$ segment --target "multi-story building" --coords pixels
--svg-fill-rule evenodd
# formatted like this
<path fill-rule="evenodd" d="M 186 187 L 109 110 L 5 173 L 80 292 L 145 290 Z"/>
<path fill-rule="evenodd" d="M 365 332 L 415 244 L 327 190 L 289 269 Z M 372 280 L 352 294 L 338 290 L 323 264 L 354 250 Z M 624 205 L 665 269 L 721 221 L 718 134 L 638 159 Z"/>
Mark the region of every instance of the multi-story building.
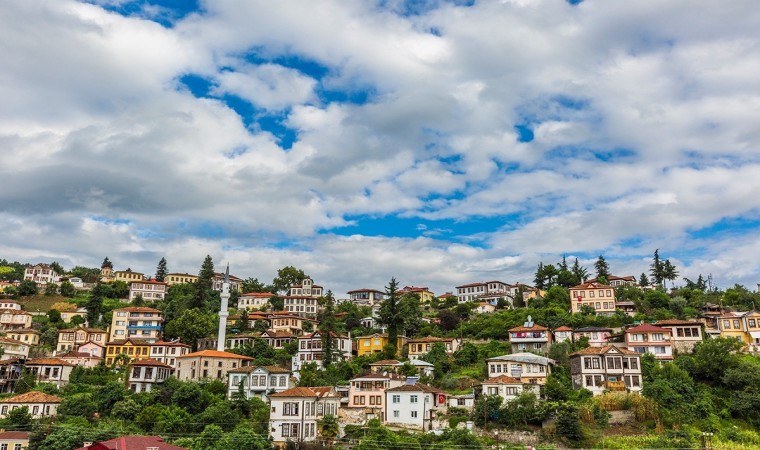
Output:
<path fill-rule="evenodd" d="M 76 351 L 67 351 L 69 352 L 57 354 L 57 357 L 75 366 L 81 366 L 87 368 L 92 368 L 100 365 L 104 358 L 101 356 L 97 356 L 86 352 Z"/>
<path fill-rule="evenodd" d="M 259 335 L 260 338 L 265 340 L 269 346 L 275 349 L 282 349 L 289 343 L 295 340 L 297 340 L 297 336 L 288 331 L 282 331 L 266 330 Z M 350 351 L 350 343 L 349 341 L 349 353 Z"/>
<path fill-rule="evenodd" d="M 60 280 L 60 276 L 49 264 L 38 263 L 40 264 L 26 266 L 24 274 L 24 280 L 33 281 L 38 284 L 44 285 L 48 283 L 56 283 Z"/>
<path fill-rule="evenodd" d="M 180 380 L 187 381 L 196 381 L 210 379 L 225 380 L 227 373 L 231 370 L 250 364 L 253 358 L 232 353 L 214 350 L 203 350 L 177 357 L 177 376 Z"/>
<path fill-rule="evenodd" d="M 148 358 L 132 362 L 127 369 L 126 373 L 128 374 L 127 386 L 133 393 L 149 392 L 157 385 L 167 380 L 173 374 L 174 368 L 155 359 Z"/>
<path fill-rule="evenodd" d="M 7 309 L 5 310 L 0 310 L 0 330 L 7 331 L 30 328 L 32 324 L 32 315 L 28 312 L 15 309 Z"/>
<path fill-rule="evenodd" d="M 364 288 L 348 291 L 347 293 L 351 302 L 360 305 L 365 305 L 372 306 L 385 300 L 385 293 L 377 290 Z"/>
<path fill-rule="evenodd" d="M 615 310 L 615 289 L 611 286 L 594 282 L 586 282 L 570 288 L 571 312 L 576 313 L 580 312 L 583 306 L 587 306 L 593 308 L 597 315 L 604 315 L 608 316 L 614 314 Z"/>
<path fill-rule="evenodd" d="M 433 421 L 436 413 L 445 413 L 448 409 L 447 397 L 444 392 L 430 386 L 418 382 L 413 384 L 406 384 L 385 390 L 386 411 L 385 424 L 423 431 L 429 431 L 433 429 Z"/>
<path fill-rule="evenodd" d="M 270 329 L 274 331 L 286 331 L 292 333 L 293 335 L 300 336 L 303 332 L 303 326 L 306 321 L 314 323 L 314 321 L 299 316 L 286 311 L 277 311 L 266 316 L 266 320 L 270 321 Z M 248 315 L 251 317 L 252 313 Z"/>
<path fill-rule="evenodd" d="M 87 316 L 88 312 L 86 308 L 82 307 L 67 311 L 60 311 L 62 321 L 65 323 L 71 323 L 72 319 L 76 317 L 80 317 L 83 319 L 83 323 L 87 324 Z"/>
<path fill-rule="evenodd" d="M 264 401 L 268 401 L 268 395 L 275 392 L 283 392 L 295 386 L 291 379 L 291 370 L 277 366 L 257 366 L 251 365 L 236 368 L 228 371 L 228 398 L 234 399 L 242 393 L 246 399 L 257 397 Z"/>
<path fill-rule="evenodd" d="M 461 345 L 461 340 L 457 338 L 424 337 L 422 338 L 408 339 L 408 356 L 410 360 L 419 359 L 431 350 L 435 344 L 440 344 L 444 346 L 447 354 L 451 355 L 459 349 Z"/>
<path fill-rule="evenodd" d="M 403 385 L 406 382 L 404 378 L 392 372 L 372 373 L 356 377 L 349 381 L 348 404 L 345 413 L 345 418 L 350 422 L 362 424 L 367 420 L 374 418 L 382 420 L 385 416 L 386 409 L 385 396 L 384 394 L 386 390 Z"/>
<path fill-rule="evenodd" d="M 573 328 L 568 326 L 564 325 L 553 330 L 553 340 L 558 343 L 563 342 L 573 342 Z"/>
<path fill-rule="evenodd" d="M 168 285 L 185 284 L 190 284 L 198 282 L 198 276 L 185 273 L 170 273 L 165 276 L 164 280 Z"/>
<path fill-rule="evenodd" d="M 223 285 L 225 281 L 225 273 L 220 273 L 215 273 L 212 279 L 212 289 L 221 293 Z M 228 275 L 229 291 L 232 292 L 240 292 L 242 285 L 242 279 L 236 276 L 232 275 Z"/>
<path fill-rule="evenodd" d="M 56 415 L 57 409 L 63 399 L 59 397 L 38 391 L 30 391 L 23 394 L 0 400 L 0 418 L 6 418 L 11 411 L 17 408 L 27 407 L 33 419 L 40 419 L 46 417 L 52 417 Z"/>
<path fill-rule="evenodd" d="M 518 397 L 523 393 L 523 384 L 519 379 L 505 375 L 501 375 L 499 376 L 487 379 L 481 383 L 482 389 L 482 393 L 485 395 L 497 395 L 502 398 L 504 402 L 512 401 Z"/>
<path fill-rule="evenodd" d="M 630 350 L 612 345 L 607 345 L 602 347 L 589 347 L 571 354 L 570 359 L 571 375 L 574 389 L 584 388 L 590 390 L 594 395 L 598 395 L 606 390 L 615 391 L 626 391 L 637 392 L 642 390 L 642 375 L 640 358 L 641 354 Z"/>
<path fill-rule="evenodd" d="M 323 297 L 323 289 L 321 286 L 314 284 L 310 278 L 305 278 L 300 285 L 294 285 L 290 287 L 288 295 L 283 297 L 285 310 L 293 314 L 306 317 L 316 318 L 318 310 L 318 298 Z"/>
<path fill-rule="evenodd" d="M 0 360 L 4 360 L 22 358 L 27 358 L 29 355 L 30 345 L 16 339 L 0 336 L 0 347 L 3 351 L 2 356 L 0 356 Z"/>
<path fill-rule="evenodd" d="M 36 358 L 25 361 L 25 368 L 37 377 L 37 382 L 55 384 L 59 389 L 68 384 L 71 372 L 75 365 L 60 358 Z"/>
<path fill-rule="evenodd" d="M 657 321 L 654 325 L 670 330 L 671 344 L 673 351 L 684 353 L 691 352 L 697 344 L 703 340 L 702 328 L 703 324 L 697 321 L 670 319 Z"/>
<path fill-rule="evenodd" d="M 427 287 L 406 286 L 398 290 L 398 294 L 401 296 L 408 294 L 412 294 L 418 296 L 420 303 L 423 304 L 431 302 L 435 297 L 434 293 L 430 291 Z"/>
<path fill-rule="evenodd" d="M 89 354 L 94 357 L 105 358 L 106 354 L 106 345 L 102 343 L 98 343 L 91 341 L 85 343 L 80 345 L 76 351 Z"/>
<path fill-rule="evenodd" d="M 177 341 L 159 341 L 150 344 L 149 358 L 169 366 L 173 369 L 177 369 L 177 358 L 188 354 L 191 350 L 191 346 Z"/>
<path fill-rule="evenodd" d="M 80 327 L 59 330 L 57 343 L 56 352 L 78 351 L 80 346 L 88 342 L 93 342 L 101 346 L 105 346 L 108 335 L 108 331 L 95 328 L 90 328 Z"/>
<path fill-rule="evenodd" d="M 25 343 L 31 346 L 35 346 L 40 344 L 40 337 L 41 333 L 39 331 L 29 328 L 19 329 L 10 331 L 6 333 L 6 336 L 12 339 L 15 339 Z"/>
<path fill-rule="evenodd" d="M 752 310 L 745 312 L 731 312 L 720 315 L 717 320 L 718 329 L 721 337 L 732 337 L 737 339 L 746 344 L 748 344 L 751 350 L 756 351 L 760 348 L 760 312 Z"/>
<path fill-rule="evenodd" d="M 30 437 L 32 433 L 29 431 L 4 431 L 0 430 L 0 449 L 13 450 L 23 450 L 28 449 Z"/>
<path fill-rule="evenodd" d="M 135 272 L 129 268 L 123 271 L 117 271 L 113 272 L 114 277 L 114 281 L 122 281 L 128 284 L 134 281 L 141 281 L 146 279 L 143 273 Z"/>
<path fill-rule="evenodd" d="M 322 366 L 322 360 L 324 359 L 323 334 L 319 330 L 315 332 L 298 337 L 298 352 L 293 358 L 293 370 L 298 371 L 303 364 L 314 362 L 320 369 Z M 331 339 L 333 347 L 333 360 L 347 360 L 351 358 L 352 354 L 352 342 L 350 337 L 331 333 Z"/>
<path fill-rule="evenodd" d="M 481 301 L 478 305 L 473 311 L 478 314 L 487 314 L 492 313 L 496 311 L 496 306 L 490 303 L 483 301 Z"/>
<path fill-rule="evenodd" d="M 288 441 L 299 442 L 310 442 L 315 441 L 318 435 L 318 422 L 326 415 L 337 417 L 340 399 L 334 387 L 326 386 L 324 387 L 297 387 L 269 395 L 270 405 L 270 417 L 269 422 L 270 436 L 274 443 L 281 444 Z"/>
<path fill-rule="evenodd" d="M 650 353 L 654 355 L 657 360 L 673 360 L 673 355 L 671 341 L 671 331 L 668 329 L 648 324 L 644 324 L 629 328 L 625 332 L 625 340 L 627 348 L 638 353 Z"/>
<path fill-rule="evenodd" d="M 466 284 L 456 287 L 458 303 L 473 302 L 479 302 L 483 296 L 492 297 L 495 295 L 500 298 L 511 299 L 512 297 L 511 290 L 512 286 L 503 282 L 494 280 L 492 281 Z"/>
<path fill-rule="evenodd" d="M 357 356 L 361 356 L 365 354 L 372 354 L 384 352 L 385 347 L 388 343 L 388 334 L 380 334 L 376 333 L 371 335 L 359 337 L 355 338 L 357 345 Z M 403 347 L 407 344 L 408 340 L 405 336 L 398 336 L 396 344 L 397 350 L 397 355 L 401 354 Z"/>
<path fill-rule="evenodd" d="M 555 363 L 551 359 L 531 353 L 515 353 L 487 359 L 488 373 L 489 378 L 507 375 L 520 380 L 523 384 L 538 385 L 542 385 L 546 383 L 547 378 L 551 371 L 551 366 Z"/>
<path fill-rule="evenodd" d="M 140 307 L 134 306 L 113 310 L 112 320 L 110 330 L 109 341 L 120 339 L 135 338 L 146 340 L 149 342 L 154 342 L 158 341 L 161 335 L 161 329 L 163 321 L 163 313 L 159 310 L 148 307 Z"/>
<path fill-rule="evenodd" d="M 553 340 L 548 328 L 534 323 L 529 315 L 523 326 L 513 328 L 509 330 L 511 344 L 513 353 L 524 352 L 530 352 L 538 354 L 547 354 L 549 346 Z"/>
<path fill-rule="evenodd" d="M 162 301 L 166 296 L 168 289 L 168 283 L 152 280 L 142 280 L 140 281 L 134 281 L 129 284 L 129 301 L 131 302 L 140 297 L 149 302 Z"/>
<path fill-rule="evenodd" d="M 637 286 L 637 281 L 635 276 L 620 276 L 610 275 L 607 279 L 608 284 L 613 287 L 618 287 L 628 285 L 633 286 Z M 596 278 L 592 279 L 586 281 L 588 282 L 594 282 L 592 283 L 598 282 Z"/>
<path fill-rule="evenodd" d="M 13 310 L 22 310 L 22 307 L 20 303 L 11 300 L 3 299 L 1 300 L 0 301 L 0 310 L 10 309 Z"/>
<path fill-rule="evenodd" d="M 106 354 L 105 361 L 106 365 L 118 364 L 122 365 L 134 360 L 145 359 L 149 358 L 151 343 L 146 340 L 133 338 L 113 340 L 106 344 Z"/>
<path fill-rule="evenodd" d="M 275 295 L 268 292 L 251 292 L 240 295 L 237 306 L 239 310 L 244 311 L 251 309 L 260 309 L 263 307 L 269 306 L 269 301 Z"/>
<path fill-rule="evenodd" d="M 574 339 L 577 342 L 584 338 L 588 338 L 588 345 L 594 347 L 601 347 L 608 344 L 608 340 L 612 334 L 612 329 L 603 327 L 595 327 L 592 326 L 588 327 L 583 327 L 573 331 Z"/>

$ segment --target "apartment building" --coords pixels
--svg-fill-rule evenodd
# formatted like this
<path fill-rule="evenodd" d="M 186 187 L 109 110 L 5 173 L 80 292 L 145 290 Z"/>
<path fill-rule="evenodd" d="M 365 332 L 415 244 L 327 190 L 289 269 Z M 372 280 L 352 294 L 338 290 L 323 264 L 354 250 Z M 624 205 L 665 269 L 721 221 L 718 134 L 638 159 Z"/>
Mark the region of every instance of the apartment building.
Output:
<path fill-rule="evenodd" d="M 170 273 L 165 276 L 164 280 L 169 286 L 179 284 L 189 284 L 196 283 L 198 279 L 198 276 L 185 273 Z"/>
<path fill-rule="evenodd" d="M 109 341 L 131 338 L 136 338 L 145 340 L 149 342 L 155 342 L 159 340 L 161 334 L 163 319 L 163 313 L 159 310 L 148 307 L 138 307 L 136 306 L 117 309 L 113 310 L 113 313 L 109 337 Z"/>
<path fill-rule="evenodd" d="M 494 280 L 485 282 L 472 283 L 459 286 L 456 286 L 458 303 L 475 302 L 479 302 L 481 297 L 494 295 L 512 298 L 512 285 L 499 281 Z"/>
<path fill-rule="evenodd" d="M 594 309 L 597 315 L 604 315 L 608 316 L 614 314 L 616 306 L 615 290 L 612 286 L 594 282 L 586 282 L 570 288 L 571 313 L 579 313 L 584 305 Z"/>
<path fill-rule="evenodd" d="M 367 420 L 373 418 L 384 419 L 386 411 L 386 404 L 385 391 L 389 389 L 403 385 L 406 382 L 404 378 L 394 373 L 372 373 L 356 377 L 349 381 L 348 403 L 347 408 L 351 411 L 347 411 L 347 416 L 353 417 L 353 421 L 358 421 L 361 425 Z"/>
<path fill-rule="evenodd" d="M 72 351 L 77 351 L 79 347 L 89 342 L 93 342 L 101 346 L 105 346 L 108 335 L 107 331 L 102 329 L 83 327 L 78 327 L 59 330 L 56 349 L 56 353 Z"/>
<path fill-rule="evenodd" d="M 321 286 L 314 284 L 310 278 L 305 278 L 300 285 L 294 285 L 290 287 L 288 295 L 283 297 L 285 310 L 295 315 L 313 318 L 316 318 L 318 310 L 318 298 L 323 297 L 323 289 Z"/>
<path fill-rule="evenodd" d="M 250 292 L 240 295 L 237 306 L 239 310 L 244 311 L 252 309 L 260 309 L 263 307 L 269 306 L 269 301 L 275 295 L 268 292 Z"/>
<path fill-rule="evenodd" d="M 214 350 L 204 350 L 177 357 L 177 378 L 183 381 L 197 381 L 209 379 L 214 379 L 221 380 L 226 382 L 227 373 L 231 370 L 250 364 L 253 358 L 232 353 Z"/>
<path fill-rule="evenodd" d="M 510 340 L 513 353 L 524 352 L 529 352 L 546 355 L 549 347 L 552 341 L 552 337 L 548 328 L 534 323 L 530 315 L 527 319 L 523 326 L 513 328 L 509 330 Z"/>
<path fill-rule="evenodd" d="M 24 273 L 24 280 L 33 281 L 38 284 L 44 285 L 48 283 L 58 283 L 60 279 L 60 275 L 50 265 L 42 263 L 26 266 Z"/>
<path fill-rule="evenodd" d="M 152 280 L 143 280 L 141 281 L 134 281 L 129 284 L 129 301 L 131 302 L 140 297 L 149 302 L 161 301 L 165 298 L 168 291 L 168 283 Z"/>

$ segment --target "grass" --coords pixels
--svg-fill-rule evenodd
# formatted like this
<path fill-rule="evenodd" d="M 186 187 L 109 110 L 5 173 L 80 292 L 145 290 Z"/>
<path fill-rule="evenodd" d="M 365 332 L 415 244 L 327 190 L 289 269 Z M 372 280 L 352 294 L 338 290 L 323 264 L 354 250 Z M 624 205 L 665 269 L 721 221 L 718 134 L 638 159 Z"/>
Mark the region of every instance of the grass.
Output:
<path fill-rule="evenodd" d="M 69 302 L 73 303 L 72 299 L 67 298 L 59 295 L 51 295 L 37 294 L 33 296 L 23 297 L 18 299 L 24 310 L 31 312 L 37 312 L 37 311 L 46 313 L 51 309 L 52 305 L 58 302 Z"/>

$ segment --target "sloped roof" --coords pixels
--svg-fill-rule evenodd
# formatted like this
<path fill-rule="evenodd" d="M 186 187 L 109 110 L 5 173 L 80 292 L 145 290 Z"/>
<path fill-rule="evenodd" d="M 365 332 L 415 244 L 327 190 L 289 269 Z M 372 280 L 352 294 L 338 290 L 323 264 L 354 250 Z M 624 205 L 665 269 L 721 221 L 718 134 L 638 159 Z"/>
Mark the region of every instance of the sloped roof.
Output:
<path fill-rule="evenodd" d="M 204 357 L 219 358 L 240 359 L 245 360 L 253 360 L 253 358 L 233 353 L 221 351 L 213 350 L 203 350 L 176 357 L 179 358 Z"/>
<path fill-rule="evenodd" d="M 572 353 L 568 356 L 587 355 L 602 355 L 608 353 L 614 349 L 625 355 L 639 355 L 641 354 L 623 347 L 619 347 L 615 345 L 607 345 L 600 347 L 589 347 Z"/>
<path fill-rule="evenodd" d="M 252 365 L 247 366 L 243 366 L 229 371 L 231 373 L 250 373 L 260 368 L 265 370 L 270 373 L 291 373 L 291 371 L 283 367 L 271 365 L 264 366 Z"/>
<path fill-rule="evenodd" d="M 496 377 L 491 377 L 481 383 L 482 385 L 493 384 L 507 384 L 511 385 L 516 384 L 522 384 L 520 380 L 507 375 L 501 375 Z"/>
<path fill-rule="evenodd" d="M 649 324 L 642 324 L 637 326 L 626 329 L 626 333 L 639 332 L 660 332 L 670 334 L 671 330 L 653 325 Z"/>
<path fill-rule="evenodd" d="M 566 325 L 562 325 L 554 330 L 554 332 L 563 331 L 573 331 L 573 328 L 570 327 Z"/>
<path fill-rule="evenodd" d="M 369 364 L 371 366 L 393 366 L 401 364 L 401 362 L 397 360 L 394 360 L 390 359 L 392 360 L 382 360 L 374 362 Z"/>
<path fill-rule="evenodd" d="M 660 320 L 654 323 L 657 326 L 668 326 L 689 325 L 702 325 L 702 323 L 697 321 L 690 320 L 672 319 L 668 319 L 666 320 Z"/>
<path fill-rule="evenodd" d="M 612 329 L 603 327 L 588 326 L 590 327 L 584 327 L 573 330 L 577 333 L 580 332 L 602 332 L 606 331 L 608 332 L 612 332 Z"/>
<path fill-rule="evenodd" d="M 531 353 L 523 352 L 518 353 L 510 354 L 491 358 L 488 358 L 487 361 L 508 361 L 530 363 L 545 365 L 551 364 L 555 364 L 554 360 L 541 356 Z"/>
<path fill-rule="evenodd" d="M 323 386 L 319 387 L 298 387 L 289 389 L 278 393 L 274 393 L 269 395 L 270 398 L 275 397 L 315 397 L 322 398 L 328 396 L 332 393 L 334 388 L 330 386 Z"/>
<path fill-rule="evenodd" d="M 135 360 L 129 364 L 132 366 L 146 366 L 161 367 L 166 368 L 173 369 L 173 367 L 167 364 L 161 362 L 155 359 L 150 358 L 146 359 Z"/>
<path fill-rule="evenodd" d="M 0 399 L 0 403 L 59 403 L 63 400 L 61 398 L 53 395 L 46 394 L 42 392 L 36 391 L 31 391 L 26 393 L 15 396 L 1 400 Z"/>
<path fill-rule="evenodd" d="M 27 360 L 26 365 L 53 365 L 72 366 L 76 365 L 64 360 L 58 358 L 36 358 Z"/>
<path fill-rule="evenodd" d="M 104 441 L 81 447 L 75 450 L 143 450 L 151 448 L 156 448 L 159 450 L 188 450 L 184 447 L 180 447 L 166 442 L 159 436 L 122 436 L 106 441 Z"/>
<path fill-rule="evenodd" d="M 613 287 L 612 286 L 605 284 L 600 283 L 591 281 L 586 282 L 570 288 L 571 289 L 610 289 Z"/>
<path fill-rule="evenodd" d="M 414 384 L 405 384 L 397 387 L 386 389 L 385 392 L 421 392 L 439 394 L 444 392 L 440 390 L 422 383 L 416 383 Z"/>
<path fill-rule="evenodd" d="M 508 330 L 510 332 L 521 332 L 542 331 L 547 331 L 548 329 L 549 328 L 534 323 L 532 327 L 519 326 Z"/>

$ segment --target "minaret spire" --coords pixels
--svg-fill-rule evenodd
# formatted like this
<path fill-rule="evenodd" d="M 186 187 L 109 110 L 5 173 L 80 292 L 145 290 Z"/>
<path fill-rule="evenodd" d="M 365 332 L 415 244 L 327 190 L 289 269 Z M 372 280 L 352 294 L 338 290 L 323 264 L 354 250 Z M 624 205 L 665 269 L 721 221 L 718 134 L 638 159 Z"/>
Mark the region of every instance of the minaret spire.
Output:
<path fill-rule="evenodd" d="M 229 263 L 227 263 L 226 271 L 224 277 L 221 294 L 221 305 L 219 313 L 219 326 L 217 348 L 218 351 L 225 351 L 226 332 L 226 328 L 228 313 L 228 301 L 230 297 L 229 286 L 230 288 L 229 277 Z"/>

